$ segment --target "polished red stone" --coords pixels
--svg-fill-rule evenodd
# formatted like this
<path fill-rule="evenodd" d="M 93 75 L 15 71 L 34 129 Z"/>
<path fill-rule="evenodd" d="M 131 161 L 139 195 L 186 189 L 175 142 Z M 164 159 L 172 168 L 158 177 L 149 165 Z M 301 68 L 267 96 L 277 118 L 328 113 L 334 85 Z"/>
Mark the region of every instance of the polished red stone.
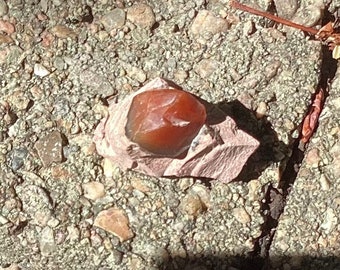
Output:
<path fill-rule="evenodd" d="M 131 106 L 129 110 L 127 123 L 125 128 L 126 136 L 132 141 L 136 143 L 143 149 L 158 155 L 170 157 L 175 157 L 187 150 L 195 136 L 196 136 L 206 120 L 206 111 L 204 105 L 199 102 L 194 96 L 187 92 L 175 89 L 159 89 L 142 92 L 133 98 Z"/>

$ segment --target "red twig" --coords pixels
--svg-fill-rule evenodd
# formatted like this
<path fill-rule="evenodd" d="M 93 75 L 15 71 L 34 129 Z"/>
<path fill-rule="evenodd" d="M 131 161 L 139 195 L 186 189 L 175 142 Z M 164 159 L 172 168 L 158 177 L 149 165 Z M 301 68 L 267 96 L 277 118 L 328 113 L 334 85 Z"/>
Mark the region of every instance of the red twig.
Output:
<path fill-rule="evenodd" d="M 239 2 L 235 0 L 230 0 L 230 5 L 235 8 L 241 10 L 260 16 L 267 18 L 278 23 L 304 31 L 309 33 L 312 35 L 316 35 L 319 31 L 313 28 L 304 26 L 290 21 L 274 15 L 267 12 L 261 11 L 245 5 L 240 3 Z"/>

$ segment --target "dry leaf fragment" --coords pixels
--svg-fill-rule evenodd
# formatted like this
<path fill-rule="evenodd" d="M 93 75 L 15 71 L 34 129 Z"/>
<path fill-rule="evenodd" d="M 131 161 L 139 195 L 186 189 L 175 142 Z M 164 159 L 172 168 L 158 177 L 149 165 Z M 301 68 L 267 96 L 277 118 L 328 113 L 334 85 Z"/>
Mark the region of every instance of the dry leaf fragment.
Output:
<path fill-rule="evenodd" d="M 311 108 L 309 112 L 305 118 L 303 122 L 302 131 L 302 135 L 301 142 L 304 143 L 308 142 L 308 141 L 312 135 L 316 128 L 318 121 L 319 116 L 321 111 L 324 98 L 324 90 L 320 89 L 319 93 L 316 95 Z"/>

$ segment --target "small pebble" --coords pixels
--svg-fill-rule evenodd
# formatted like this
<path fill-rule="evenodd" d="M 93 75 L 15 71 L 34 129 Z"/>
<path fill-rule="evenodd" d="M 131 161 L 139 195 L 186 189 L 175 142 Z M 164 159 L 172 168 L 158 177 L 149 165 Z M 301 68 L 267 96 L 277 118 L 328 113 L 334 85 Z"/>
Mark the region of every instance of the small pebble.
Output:
<path fill-rule="evenodd" d="M 6 35 L 0 34 L 0 45 L 3 44 L 8 44 L 13 42 L 13 40 L 10 36 Z"/>
<path fill-rule="evenodd" d="M 84 184 L 82 186 L 84 190 L 84 196 L 89 199 L 94 201 L 105 196 L 105 188 L 103 184 L 99 182 L 92 181 Z"/>
<path fill-rule="evenodd" d="M 326 191 L 330 189 L 330 185 L 329 181 L 323 173 L 320 177 L 319 182 L 320 180 L 321 189 Z"/>
<path fill-rule="evenodd" d="M 249 200 L 251 201 L 255 201 L 259 199 L 261 192 L 261 185 L 260 181 L 256 179 L 257 180 L 253 180 L 249 181 L 247 185 L 249 190 L 248 192 Z"/>
<path fill-rule="evenodd" d="M 8 98 L 8 100 L 11 105 L 11 107 L 15 108 L 17 110 L 25 110 L 27 109 L 29 105 L 31 100 L 28 98 L 27 93 L 24 92 L 26 91 L 18 90 L 16 91 L 14 91 Z"/>
<path fill-rule="evenodd" d="M 248 21 L 244 23 L 243 30 L 243 35 L 248 36 L 254 33 L 256 30 L 254 23 L 255 22 L 249 21 Z"/>
<path fill-rule="evenodd" d="M 0 269 L 2 270 L 22 270 L 22 268 L 21 268 L 16 264 L 11 264 L 10 266 L 3 268 Z"/>
<path fill-rule="evenodd" d="M 15 148 L 17 149 L 13 149 L 12 153 L 12 157 L 11 168 L 14 170 L 12 171 L 16 171 L 21 168 L 24 164 L 26 158 L 28 154 L 28 152 L 26 148 Z"/>
<path fill-rule="evenodd" d="M 340 108 L 340 97 L 335 97 L 337 98 L 333 98 L 330 102 L 335 108 L 339 110 Z"/>
<path fill-rule="evenodd" d="M 3 225 L 9 222 L 9 220 L 3 216 L 1 214 L 0 217 L 0 225 Z"/>
<path fill-rule="evenodd" d="M 127 19 L 129 20 L 138 26 L 143 28 L 147 28 L 151 29 L 151 28 L 155 23 L 156 22 L 155 15 L 151 7 L 148 5 L 140 3 L 137 3 L 128 9 L 127 14 Z"/>
<path fill-rule="evenodd" d="M 35 143 L 35 147 L 41 160 L 45 167 L 46 167 L 53 163 L 54 162 L 59 164 L 62 160 L 62 139 L 61 135 L 58 131 L 54 131 L 41 138 Z"/>
<path fill-rule="evenodd" d="M 328 208 L 324 214 L 324 217 L 323 222 L 320 226 L 320 228 L 324 230 L 326 234 L 330 234 L 336 227 L 338 223 L 338 218 L 336 214 L 332 208 Z"/>
<path fill-rule="evenodd" d="M 116 164 L 115 164 L 107 158 L 104 158 L 103 160 L 103 164 L 102 164 L 104 172 L 105 177 L 110 178 L 114 177 L 119 169 L 118 165 Z"/>
<path fill-rule="evenodd" d="M 44 77 L 50 74 L 50 71 L 42 65 L 37 63 L 34 66 L 34 74 L 40 77 Z"/>
<path fill-rule="evenodd" d="M 193 193 L 189 193 L 182 199 L 179 207 L 180 211 L 184 214 L 186 214 L 193 217 L 197 217 L 204 209 L 204 205 L 203 205 L 201 200 L 199 196 L 198 195 Z"/>
<path fill-rule="evenodd" d="M 83 70 L 79 75 L 79 79 L 84 86 L 87 86 L 92 93 L 97 94 L 98 94 L 105 97 L 113 95 L 115 91 L 109 81 L 105 76 L 98 74 L 89 70 Z"/>
<path fill-rule="evenodd" d="M 333 176 L 336 178 L 340 178 L 340 161 L 339 163 L 340 157 L 340 143 L 336 143 L 330 150 L 330 152 L 332 156 L 333 160 L 331 169 L 332 169 Z"/>
<path fill-rule="evenodd" d="M 185 80 L 186 80 L 188 76 L 188 72 L 187 72 L 184 70 L 178 70 L 174 71 L 174 77 L 176 82 L 181 83 L 185 82 Z"/>
<path fill-rule="evenodd" d="M 54 238 L 54 234 L 52 229 L 50 227 L 46 226 L 41 232 L 40 239 L 40 251 L 43 256 L 47 256 L 54 252 L 56 250 L 56 246 Z"/>
<path fill-rule="evenodd" d="M 268 108 L 266 103 L 262 101 L 263 102 L 260 102 L 256 110 L 256 117 L 259 119 L 263 118 L 266 115 Z"/>
<path fill-rule="evenodd" d="M 9 22 L 4 20 L 0 20 L 0 32 L 3 32 L 7 34 L 8 35 L 10 35 L 15 32 L 15 28 L 13 24 Z"/>
<path fill-rule="evenodd" d="M 101 211 L 97 216 L 94 222 L 94 225 L 118 237 L 121 242 L 125 241 L 132 238 L 134 235 L 129 226 L 129 222 L 128 218 L 123 210 L 117 208 L 113 208 L 113 207 L 106 210 Z"/>
<path fill-rule="evenodd" d="M 144 71 L 141 69 L 137 67 L 131 65 L 127 65 L 126 67 L 126 71 L 129 77 L 136 79 L 139 83 L 142 83 L 146 81 L 147 77 Z"/>
<path fill-rule="evenodd" d="M 68 234 L 67 239 L 71 241 L 71 242 L 75 241 L 79 241 L 80 237 L 80 232 L 79 228 L 74 225 L 69 225 L 67 228 L 67 230 Z"/>
<path fill-rule="evenodd" d="M 312 148 L 312 149 L 308 151 L 306 156 L 305 158 L 306 164 L 314 168 L 317 167 L 318 167 L 318 165 L 321 160 L 319 153 L 319 150 L 316 148 Z"/>
<path fill-rule="evenodd" d="M 81 152 L 85 154 L 87 156 L 92 155 L 95 151 L 95 146 L 93 142 L 92 137 L 91 135 L 84 134 L 80 134 L 75 136 L 70 140 L 70 143 L 75 144 L 80 147 Z"/>
<path fill-rule="evenodd" d="M 144 181 L 137 177 L 135 177 L 131 179 L 131 184 L 134 188 L 135 189 L 143 193 L 147 193 L 150 192 L 150 188 L 146 185 L 145 181 Z"/>
<path fill-rule="evenodd" d="M 190 31 L 193 35 L 203 35 L 208 32 L 208 33 L 215 34 L 223 32 L 227 32 L 230 26 L 226 20 L 222 18 L 220 18 L 214 15 L 211 11 L 206 10 L 203 10 L 199 11 L 191 26 Z"/>
<path fill-rule="evenodd" d="M 196 184 L 192 187 L 191 192 L 192 192 L 197 195 L 198 195 L 203 205 L 203 210 L 204 210 L 210 207 L 210 202 L 211 198 L 210 196 L 210 192 L 206 187 L 206 186 L 198 184 Z"/>
<path fill-rule="evenodd" d="M 107 32 L 110 32 L 115 29 L 120 28 L 125 25 L 125 17 L 126 17 L 125 13 L 123 9 L 122 9 L 117 8 L 112 11 L 106 14 L 101 18 L 101 22 Z"/>
<path fill-rule="evenodd" d="M 214 72 L 219 70 L 219 64 L 217 61 L 210 59 L 203 59 L 194 67 L 195 71 L 202 77 L 200 78 L 207 78 Z"/>
<path fill-rule="evenodd" d="M 318 24 L 323 14 L 324 4 L 322 3 L 321 5 L 313 4 L 306 6 L 302 8 L 299 8 L 292 19 L 295 23 L 298 23 L 308 27 L 312 27 Z"/>
<path fill-rule="evenodd" d="M 249 223 L 251 221 L 251 217 L 250 216 L 247 212 L 243 207 L 239 207 L 241 208 L 235 208 L 233 211 L 233 213 L 235 217 L 240 223 L 245 224 Z"/>

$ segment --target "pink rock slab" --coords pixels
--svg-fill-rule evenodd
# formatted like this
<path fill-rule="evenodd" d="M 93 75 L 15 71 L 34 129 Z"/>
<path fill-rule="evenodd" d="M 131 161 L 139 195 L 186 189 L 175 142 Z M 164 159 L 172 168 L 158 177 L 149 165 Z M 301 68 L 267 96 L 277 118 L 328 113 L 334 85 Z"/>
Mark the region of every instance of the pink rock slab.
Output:
<path fill-rule="evenodd" d="M 139 90 L 127 97 L 121 102 L 109 106 L 109 115 L 101 121 L 95 131 L 94 137 L 94 141 L 96 145 L 97 152 L 104 157 L 109 159 L 114 163 L 118 164 L 121 169 L 126 170 L 131 169 L 151 176 L 180 177 L 188 176 L 195 177 L 201 177 L 215 179 L 226 183 L 232 181 L 239 174 L 250 155 L 256 150 L 259 145 L 258 141 L 243 131 L 237 128 L 235 121 L 227 115 L 222 122 L 208 126 L 204 124 L 199 133 L 194 139 L 189 149 L 184 157 L 178 158 L 159 157 L 142 150 L 138 145 L 130 141 L 125 135 L 125 127 L 128 113 L 133 97 L 142 92 L 155 89 L 175 88 L 161 78 L 156 78 L 148 83 Z"/>

